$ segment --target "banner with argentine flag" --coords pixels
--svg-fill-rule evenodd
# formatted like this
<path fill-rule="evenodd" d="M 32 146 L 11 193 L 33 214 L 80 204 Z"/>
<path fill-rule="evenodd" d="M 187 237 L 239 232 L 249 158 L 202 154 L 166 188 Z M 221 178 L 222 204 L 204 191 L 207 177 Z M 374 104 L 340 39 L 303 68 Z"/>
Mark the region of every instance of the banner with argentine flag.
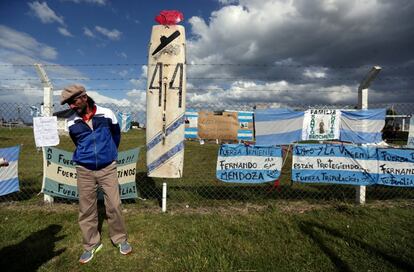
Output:
<path fill-rule="evenodd" d="M 393 186 L 410 187 L 414 187 L 414 149 L 392 149 L 378 148 L 378 163 L 379 169 L 378 184 L 382 185 Z"/>
<path fill-rule="evenodd" d="M 253 112 L 245 111 L 238 111 L 238 117 L 239 127 L 237 135 L 237 139 L 239 140 L 252 141 L 253 139 Z"/>
<path fill-rule="evenodd" d="M 2 161 L 0 167 L 0 196 L 6 195 L 14 192 L 19 191 L 18 166 L 18 162 L 20 149 L 20 146 L 13 146 L 15 147 L 1 148 L 0 151 L 0 160 Z"/>
<path fill-rule="evenodd" d="M 188 139 L 193 139 L 198 138 L 198 113 L 196 110 L 192 109 L 187 109 L 185 113 L 185 138 Z"/>
<path fill-rule="evenodd" d="M 225 182 L 246 183 L 260 183 L 273 181 L 279 178 L 282 166 L 282 151 L 280 147 L 237 144 L 224 144 L 220 146 L 217 162 L 216 173 L 217 180 L 218 179 Z"/>
<path fill-rule="evenodd" d="M 341 118 L 340 127 L 340 140 L 343 141 L 350 142 L 358 144 L 371 143 L 378 143 L 382 141 L 382 130 L 385 124 L 386 109 L 367 109 L 365 110 L 360 110 L 354 111 L 342 110 L 340 120 Z"/>
<path fill-rule="evenodd" d="M 367 147 L 350 145 L 334 144 L 298 144 L 293 147 L 292 170 L 292 180 L 297 182 L 310 183 L 326 183 L 337 184 L 360 185 L 369 185 L 376 184 L 378 177 L 378 172 L 377 147 Z"/>
<path fill-rule="evenodd" d="M 301 140 L 302 136 L 303 121 L 304 117 L 304 112 L 298 112 L 291 109 L 264 109 L 264 110 L 255 110 L 255 120 L 256 142 L 257 145 L 277 145 L 290 144 Z"/>
<path fill-rule="evenodd" d="M 127 132 L 130 130 L 131 126 L 131 122 L 132 116 L 131 118 L 131 113 L 123 113 L 118 111 L 116 115 L 121 131 L 122 132 Z"/>

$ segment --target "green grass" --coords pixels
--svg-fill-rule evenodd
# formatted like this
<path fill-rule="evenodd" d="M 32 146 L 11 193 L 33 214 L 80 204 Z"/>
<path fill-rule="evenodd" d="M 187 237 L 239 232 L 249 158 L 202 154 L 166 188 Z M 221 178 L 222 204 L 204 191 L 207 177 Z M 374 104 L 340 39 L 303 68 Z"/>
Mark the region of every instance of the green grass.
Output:
<path fill-rule="evenodd" d="M 215 169 L 218 146 L 214 144 L 201 145 L 197 142 L 187 141 L 185 145 L 184 177 L 180 179 L 153 179 L 146 176 L 145 159 L 145 148 L 143 148 L 137 166 L 138 172 L 136 181 L 140 197 L 146 199 L 123 204 L 130 240 L 135 250 L 131 256 L 121 256 L 109 241 L 107 225 L 101 212 L 102 231 L 104 247 L 90 263 L 82 266 L 77 261 L 82 251 L 80 230 L 77 224 L 77 203 L 57 203 L 52 206 L 43 205 L 40 192 L 42 177 L 42 153 L 35 148 L 32 129 L 0 129 L 0 148 L 20 144 L 22 148 L 19 163 L 20 192 L 0 198 L 0 246 L 0 264 L 8 271 L 337 271 L 414 271 L 414 237 L 412 229 L 414 217 L 413 206 L 414 191 L 410 188 L 395 188 L 371 187 L 367 188 L 368 204 L 362 207 L 346 204 L 353 203 L 356 188 L 348 186 L 290 184 L 290 154 L 287 158 L 278 189 L 268 183 L 259 185 L 226 184 L 215 179 Z M 133 130 L 123 135 L 120 150 L 146 145 L 143 131 Z M 159 214 L 162 182 L 168 182 L 168 214 Z M 62 136 L 59 148 L 72 151 L 74 147 L 69 137 Z"/>
<path fill-rule="evenodd" d="M 258 212 L 251 212 L 248 208 L 237 210 L 215 210 L 204 213 L 183 212 L 162 214 L 150 212 L 141 212 L 132 204 L 124 205 L 124 212 L 129 232 L 129 240 L 134 247 L 133 255 L 121 256 L 108 239 L 107 223 L 103 222 L 102 234 L 104 246 L 91 262 L 81 266 L 77 261 L 82 251 L 80 233 L 77 223 L 76 206 L 53 207 L 25 206 L 7 206 L 0 209 L 0 247 L 1 265 L 11 271 L 211 271 L 414 271 L 414 236 L 412 229 L 414 218 L 412 205 L 396 205 L 387 208 L 371 205 L 364 207 L 355 207 L 347 205 L 326 206 L 309 209 L 296 209 L 288 211 L 282 207 L 273 204 Z"/>
<path fill-rule="evenodd" d="M 147 178 L 145 160 L 145 130 L 131 130 L 127 133 L 123 133 L 119 150 L 125 150 L 141 146 L 141 152 L 137 167 L 136 183 L 140 197 L 146 199 L 146 205 L 155 207 L 159 205 L 161 196 L 162 182 L 168 182 L 168 201 L 171 207 L 187 205 L 194 207 L 219 206 L 225 206 L 235 202 L 243 203 L 247 202 L 252 203 L 265 204 L 270 200 L 290 201 L 295 200 L 305 200 L 309 202 L 332 201 L 340 201 L 346 203 L 353 203 L 355 198 L 355 187 L 345 185 L 309 184 L 291 183 L 291 152 L 287 157 L 286 162 L 281 175 L 279 188 L 273 188 L 273 183 L 255 184 L 243 184 L 225 183 L 217 180 L 215 174 L 218 145 L 214 143 L 208 143 L 201 145 L 195 141 L 185 141 L 185 160 L 183 178 L 175 179 Z M 14 129 L 0 129 L 0 148 L 20 144 L 22 148 L 19 163 L 19 175 L 21 191 L 5 197 L 0 197 L 0 201 L 23 200 L 31 203 L 41 201 L 42 195 L 37 194 L 41 190 L 42 176 L 42 152 L 36 149 L 31 128 L 16 128 Z M 398 188 L 379 186 L 367 187 L 367 200 L 414 199 L 414 190 L 410 188 Z M 69 136 L 61 136 L 59 148 L 67 150 L 73 150 L 74 146 Z"/>

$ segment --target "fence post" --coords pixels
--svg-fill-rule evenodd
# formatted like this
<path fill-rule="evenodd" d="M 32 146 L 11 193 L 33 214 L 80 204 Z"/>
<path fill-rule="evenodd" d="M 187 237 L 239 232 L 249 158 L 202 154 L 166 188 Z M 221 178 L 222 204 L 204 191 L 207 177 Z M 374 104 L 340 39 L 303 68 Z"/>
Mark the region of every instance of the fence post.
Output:
<path fill-rule="evenodd" d="M 166 205 L 167 207 L 167 184 L 165 181 L 162 185 L 162 212 L 165 213 L 167 208 Z"/>
<path fill-rule="evenodd" d="M 34 65 L 44 87 L 43 90 L 43 111 L 42 116 L 48 117 L 52 116 L 53 112 L 53 88 L 51 83 L 44 69 L 43 68 L 42 64 L 34 64 Z M 52 203 L 54 202 L 54 198 L 50 195 L 44 194 L 44 202 L 47 203 Z"/>
<path fill-rule="evenodd" d="M 371 83 L 375 78 L 377 76 L 381 69 L 382 68 L 378 66 L 374 66 L 362 81 L 359 86 L 358 89 L 358 108 L 363 110 L 364 109 L 368 109 L 368 89 Z M 366 200 L 366 186 L 357 186 L 356 193 L 356 203 L 359 204 L 365 204 Z"/>

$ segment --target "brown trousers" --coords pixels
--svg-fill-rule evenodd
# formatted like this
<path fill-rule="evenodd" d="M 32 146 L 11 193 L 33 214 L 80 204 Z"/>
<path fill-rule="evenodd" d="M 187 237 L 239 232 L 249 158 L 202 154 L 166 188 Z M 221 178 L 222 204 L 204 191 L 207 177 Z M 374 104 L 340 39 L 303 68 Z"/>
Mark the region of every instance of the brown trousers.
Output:
<path fill-rule="evenodd" d="M 81 166 L 76 166 L 77 174 L 77 183 L 79 194 L 79 216 L 78 220 L 82 234 L 84 249 L 90 251 L 98 242 L 99 244 L 101 238 L 98 229 L 98 218 L 97 195 L 97 189 L 99 185 L 102 188 L 104 195 L 105 208 L 109 227 L 109 234 L 112 241 L 115 244 L 121 243 L 127 239 L 127 235 L 124 221 L 122 216 L 121 203 L 119 193 L 117 174 L 116 161 L 101 170 L 90 170 Z"/>

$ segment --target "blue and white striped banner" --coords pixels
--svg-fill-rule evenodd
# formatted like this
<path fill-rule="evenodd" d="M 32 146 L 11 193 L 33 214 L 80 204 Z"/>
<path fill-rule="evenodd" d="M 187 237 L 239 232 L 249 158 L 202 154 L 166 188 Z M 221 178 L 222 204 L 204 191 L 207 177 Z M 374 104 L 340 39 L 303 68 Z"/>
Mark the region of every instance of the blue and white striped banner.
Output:
<path fill-rule="evenodd" d="M 121 131 L 122 132 L 127 132 L 130 130 L 131 126 L 131 114 L 129 113 L 123 113 L 118 111 L 116 115 Z"/>
<path fill-rule="evenodd" d="M 197 111 L 192 109 L 188 109 L 185 113 L 185 138 L 191 139 L 192 138 L 198 138 L 198 113 Z"/>
<path fill-rule="evenodd" d="M 0 196 L 19 191 L 18 167 L 18 162 L 19 156 L 20 146 L 13 146 L 15 147 L 3 148 L 0 149 L 0 159 L 8 162 L 8 166 L 0 166 Z"/>
<path fill-rule="evenodd" d="M 414 149 L 390 149 L 378 148 L 378 161 L 379 171 L 378 184 L 391 186 L 414 187 Z"/>
<path fill-rule="evenodd" d="M 249 141 L 253 140 L 253 130 L 243 129 L 239 129 L 238 132 L 237 136 L 238 140 L 242 140 Z"/>
<path fill-rule="evenodd" d="M 378 143 L 382 141 L 382 134 L 381 132 L 385 124 L 385 119 L 386 109 L 369 109 L 367 110 L 349 111 L 343 110 L 341 111 L 340 134 L 340 140 L 359 144 L 368 143 Z"/>
<path fill-rule="evenodd" d="M 329 183 L 338 184 L 361 185 L 367 185 L 376 184 L 378 177 L 378 168 L 377 151 L 376 147 L 367 147 L 336 144 L 296 144 L 293 149 L 292 170 L 292 180 L 305 183 Z"/>
<path fill-rule="evenodd" d="M 297 112 L 290 109 L 267 109 L 263 110 L 255 110 L 256 145 L 276 145 L 289 144 L 293 142 L 300 141 L 302 136 L 302 132 L 304 112 Z"/>
<path fill-rule="evenodd" d="M 217 162 L 216 173 L 217 179 L 227 182 L 248 183 L 260 183 L 273 181 L 279 178 L 282 165 L 282 152 L 280 147 L 266 146 L 260 146 L 237 144 L 225 144 L 220 146 Z"/>
<path fill-rule="evenodd" d="M 155 171 L 163 166 L 168 164 L 168 162 L 181 153 L 184 152 L 184 142 L 185 141 L 181 140 L 184 133 L 185 118 L 183 113 L 182 115 L 177 117 L 178 118 L 166 126 L 165 136 L 161 131 L 154 136 L 146 145 L 147 149 L 147 162 L 148 176 L 153 176 Z M 173 167 L 176 169 L 181 169 L 177 172 L 182 176 L 182 159 L 178 168 L 177 164 Z M 168 149 L 162 144 L 163 138 L 167 144 Z M 149 154 L 153 155 L 150 160 Z M 162 174 L 166 177 L 171 177 L 164 174 Z"/>

